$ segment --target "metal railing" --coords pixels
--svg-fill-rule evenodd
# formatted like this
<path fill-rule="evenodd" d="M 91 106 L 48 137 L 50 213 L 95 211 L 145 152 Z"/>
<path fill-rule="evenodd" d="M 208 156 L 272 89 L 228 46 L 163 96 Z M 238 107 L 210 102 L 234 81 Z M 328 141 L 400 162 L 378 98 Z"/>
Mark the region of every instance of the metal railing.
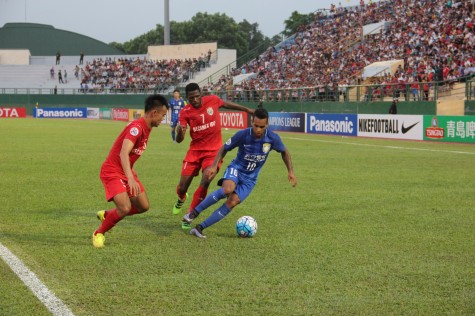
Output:
<path fill-rule="evenodd" d="M 215 94 L 225 100 L 248 102 L 268 101 L 273 102 L 319 102 L 323 101 L 340 102 L 366 102 L 391 101 L 396 97 L 403 101 L 434 101 L 442 98 L 465 99 L 470 100 L 475 99 L 475 81 L 471 81 L 472 77 L 467 77 L 457 81 L 427 82 L 412 84 L 374 84 L 339 86 L 326 86 L 318 85 L 311 87 L 304 87 L 296 89 L 252 90 L 202 91 L 206 94 Z M 109 88 L 95 88 L 82 89 L 60 88 L 56 89 L 46 88 L 0 88 L 0 94 L 27 95 L 102 95 L 153 94 L 158 93 L 171 94 L 172 88 L 135 88 L 131 89 Z"/>

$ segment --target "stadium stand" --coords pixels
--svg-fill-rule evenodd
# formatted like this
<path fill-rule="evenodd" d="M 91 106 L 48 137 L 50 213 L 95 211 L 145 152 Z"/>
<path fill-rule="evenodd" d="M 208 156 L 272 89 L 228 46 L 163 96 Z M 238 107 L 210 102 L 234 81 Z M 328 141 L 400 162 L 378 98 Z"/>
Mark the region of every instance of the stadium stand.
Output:
<path fill-rule="evenodd" d="M 414 84 L 418 87 L 420 97 L 424 98 L 424 86 L 430 82 L 447 80 L 456 81 L 474 73 L 474 51 L 475 37 L 473 21 L 473 1 L 427 1 L 400 0 L 396 1 L 384 1 L 358 7 L 333 9 L 330 14 L 315 14 L 315 21 L 302 27 L 286 44 L 270 48 L 257 58 L 237 69 L 228 76 L 208 85 L 207 89 L 215 91 L 223 91 L 231 78 L 242 73 L 253 74 L 248 81 L 235 85 L 237 97 L 241 97 L 239 91 L 251 91 L 244 94 L 252 99 L 256 93 L 263 98 L 269 95 L 258 93 L 264 90 L 280 90 L 273 95 L 278 99 L 295 99 L 291 91 L 285 90 L 306 87 L 310 89 L 301 93 L 298 98 L 322 100 L 319 96 L 324 95 L 327 100 L 334 100 L 341 89 L 351 84 L 377 84 L 381 87 L 368 88 L 366 100 L 371 100 L 375 97 L 401 95 L 404 91 L 404 97 L 408 98 L 409 87 Z M 383 72 L 365 82 L 362 77 L 364 69 L 374 63 L 389 60 L 402 61 L 402 68 L 387 73 Z M 372 26 L 364 34 L 363 29 L 368 25 Z M 449 84 L 446 89 L 450 89 L 454 86 Z"/>

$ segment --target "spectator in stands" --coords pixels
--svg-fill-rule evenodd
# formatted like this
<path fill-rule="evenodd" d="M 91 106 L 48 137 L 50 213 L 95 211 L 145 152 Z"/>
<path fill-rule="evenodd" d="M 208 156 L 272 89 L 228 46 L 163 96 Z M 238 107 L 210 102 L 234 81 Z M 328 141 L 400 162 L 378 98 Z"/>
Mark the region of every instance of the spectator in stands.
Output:
<path fill-rule="evenodd" d="M 61 54 L 59 50 L 58 50 L 56 54 L 56 65 L 59 65 L 60 63 Z"/>
<path fill-rule="evenodd" d="M 67 77 L 68 73 L 67 75 L 67 71 L 65 68 L 64 73 L 64 79 L 65 83 L 68 83 Z"/>
<path fill-rule="evenodd" d="M 77 64 L 74 70 L 74 75 L 76 79 L 79 79 L 79 68 Z"/>
<path fill-rule="evenodd" d="M 84 58 L 84 54 L 82 51 L 80 54 L 79 64 L 82 65 L 83 63 Z"/>
<path fill-rule="evenodd" d="M 54 66 L 52 66 L 52 68 L 50 70 L 50 78 L 53 79 L 54 79 L 55 69 L 54 71 Z"/>
<path fill-rule="evenodd" d="M 58 70 L 58 80 L 60 84 L 61 84 L 65 83 L 63 81 L 61 70 Z"/>

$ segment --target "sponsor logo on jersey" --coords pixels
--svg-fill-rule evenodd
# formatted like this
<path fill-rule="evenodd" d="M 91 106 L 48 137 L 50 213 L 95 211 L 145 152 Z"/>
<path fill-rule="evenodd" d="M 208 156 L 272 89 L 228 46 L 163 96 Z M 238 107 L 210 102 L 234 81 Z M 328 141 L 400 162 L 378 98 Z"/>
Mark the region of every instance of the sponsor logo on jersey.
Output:
<path fill-rule="evenodd" d="M 134 128 L 130 129 L 130 134 L 133 136 L 137 136 L 139 132 L 137 127 L 132 127 Z"/>
<path fill-rule="evenodd" d="M 231 139 L 229 139 L 226 141 L 226 145 L 230 145 L 231 143 Z"/>
<path fill-rule="evenodd" d="M 270 143 L 264 143 L 263 146 L 262 150 L 264 153 L 268 153 L 270 151 L 271 145 Z"/>

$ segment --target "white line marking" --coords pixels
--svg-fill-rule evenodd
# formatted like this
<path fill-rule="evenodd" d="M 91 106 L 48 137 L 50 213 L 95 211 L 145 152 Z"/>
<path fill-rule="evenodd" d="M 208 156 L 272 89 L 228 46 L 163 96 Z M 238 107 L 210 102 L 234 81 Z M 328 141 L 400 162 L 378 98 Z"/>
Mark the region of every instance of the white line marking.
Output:
<path fill-rule="evenodd" d="M 328 143 L 350 145 L 359 146 L 376 147 L 393 149 L 410 150 L 420 151 L 437 152 L 447 153 L 462 154 L 475 155 L 475 152 L 456 151 L 421 148 L 405 147 L 399 146 L 379 145 L 371 144 L 357 143 L 343 142 L 331 141 L 316 139 L 306 139 L 291 137 L 285 137 L 281 136 L 281 138 L 288 139 L 303 141 L 308 141 Z"/>
<path fill-rule="evenodd" d="M 12 270 L 35 295 L 46 307 L 53 315 L 64 316 L 74 316 L 71 310 L 44 285 L 30 269 L 23 264 L 21 260 L 17 257 L 7 248 L 0 243 L 0 257 L 9 265 Z"/>

